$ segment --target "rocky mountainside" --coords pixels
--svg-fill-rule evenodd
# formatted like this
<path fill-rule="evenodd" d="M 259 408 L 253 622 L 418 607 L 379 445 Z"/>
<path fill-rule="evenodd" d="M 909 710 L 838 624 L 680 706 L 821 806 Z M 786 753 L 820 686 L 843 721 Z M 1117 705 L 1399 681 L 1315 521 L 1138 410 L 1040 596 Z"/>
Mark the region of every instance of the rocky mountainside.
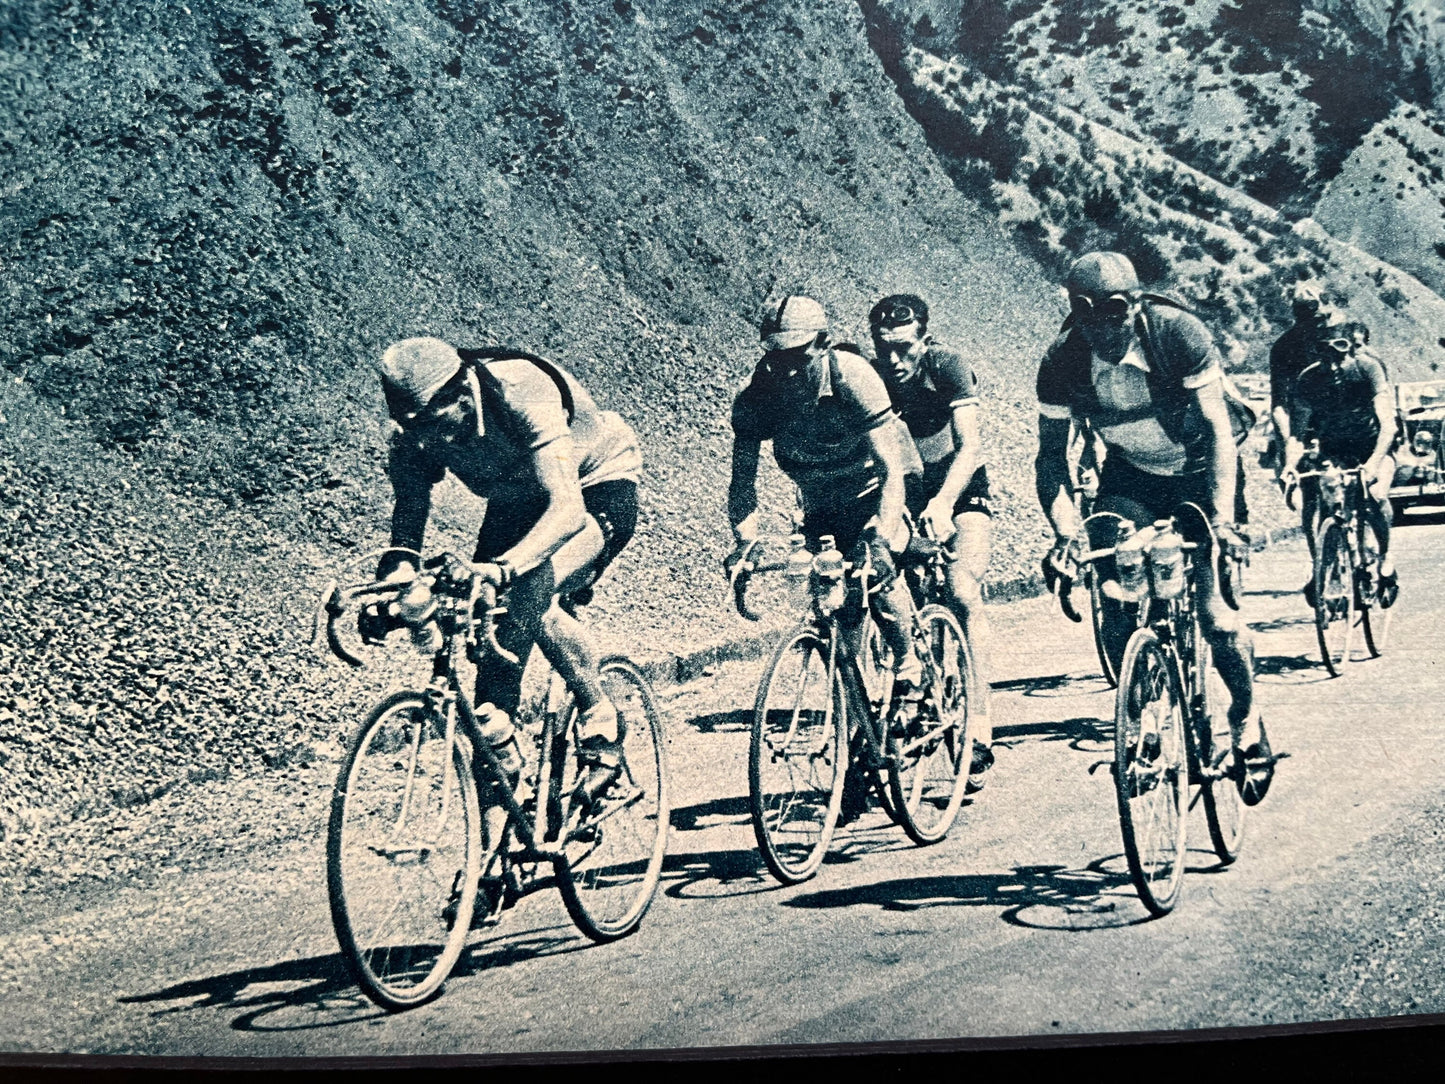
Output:
<path fill-rule="evenodd" d="M 1442 166 L 1433 110 L 1402 102 L 1400 94 L 1424 92 L 1399 78 L 1390 50 L 1361 31 L 1347 35 L 1292 5 L 1250 5 L 1245 9 L 1209 0 L 1174 5 L 1029 3 L 990 5 L 885 0 L 871 6 L 875 47 L 960 187 L 994 208 L 1046 265 L 1059 266 L 1082 247 L 1113 246 L 1131 254 L 1148 279 L 1184 294 L 1224 337 L 1236 366 L 1258 368 L 1288 315 L 1281 288 L 1304 274 L 1326 275 L 1371 328 L 1401 375 L 1429 376 L 1445 358 L 1445 311 L 1433 289 L 1445 250 L 1436 182 Z M 1294 37 L 1283 33 L 1285 7 L 1304 20 Z"/>
<path fill-rule="evenodd" d="M 991 451 L 1003 469 L 1000 577 L 1023 571 L 1042 537 L 1022 465 L 1032 419 L 1027 368 L 1060 316 L 1052 285 L 987 211 L 953 188 L 872 53 L 858 9 L 785 0 L 724 9 L 685 0 L 473 5 L 434 0 L 218 0 L 17 0 L 0 21 L 0 233 L 4 239 L 0 351 L 7 377 L 0 432 L 7 615 L 0 627 L 0 826 L 18 840 L 44 807 L 63 817 L 187 779 L 283 760 L 347 723 L 350 685 L 303 651 L 310 595 L 331 571 L 382 543 L 388 509 L 378 424 L 383 404 L 369 362 L 391 338 L 420 333 L 525 346 L 554 356 L 639 429 L 649 469 L 639 536 L 597 604 L 598 623 L 627 644 L 655 652 L 743 627 L 726 609 L 718 563 L 726 545 L 727 401 L 757 355 L 755 317 L 764 299 L 793 289 L 816 292 L 850 338 L 880 293 L 912 288 L 935 303 L 937 332 L 975 355 L 996 410 Z M 440 538 L 463 539 L 478 510 L 455 491 L 443 502 Z"/>

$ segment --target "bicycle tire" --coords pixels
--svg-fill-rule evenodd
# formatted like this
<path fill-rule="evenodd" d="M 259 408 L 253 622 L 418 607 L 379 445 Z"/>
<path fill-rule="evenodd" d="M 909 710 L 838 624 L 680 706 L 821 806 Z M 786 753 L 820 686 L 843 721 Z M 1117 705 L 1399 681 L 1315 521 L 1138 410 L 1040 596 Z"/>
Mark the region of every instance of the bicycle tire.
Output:
<path fill-rule="evenodd" d="M 910 721 L 900 735 L 891 725 L 887 740 L 888 782 L 897 821 L 911 840 L 920 846 L 940 842 L 951 828 L 963 800 L 972 759 L 973 737 L 969 699 L 970 658 L 962 626 L 950 609 L 937 603 L 923 607 L 916 615 L 915 640 L 924 663 L 925 689 L 919 717 Z"/>
<path fill-rule="evenodd" d="M 1091 626 L 1096 652 L 1104 679 L 1111 689 L 1118 686 L 1118 673 L 1108 655 L 1104 635 L 1104 627 L 1102 603 L 1103 598 L 1097 573 L 1091 569 L 1086 573 L 1090 598 Z"/>
<path fill-rule="evenodd" d="M 1123 657 L 1116 700 L 1114 773 L 1120 827 L 1131 878 L 1144 905 L 1155 917 L 1170 913 L 1178 899 L 1185 871 L 1188 785 L 1184 729 L 1185 705 L 1176 661 L 1151 628 L 1140 628 L 1131 635 Z M 1158 734 L 1158 742 L 1148 742 L 1149 734 Z"/>
<path fill-rule="evenodd" d="M 758 687 L 749 749 L 749 786 L 752 821 L 759 850 L 770 873 L 783 884 L 798 884 L 814 874 L 824 859 L 839 816 L 847 766 L 848 746 L 847 699 L 840 665 L 828 681 L 829 639 L 808 623 L 791 631 L 777 647 Z"/>
<path fill-rule="evenodd" d="M 1232 757 L 1233 739 L 1228 721 L 1227 696 L 1222 679 L 1214 669 L 1209 645 L 1200 636 L 1200 664 L 1204 688 L 1203 711 L 1196 711 L 1195 750 L 1199 765 L 1202 769 L 1200 783 L 1207 824 L 1212 846 L 1221 865 L 1228 865 L 1237 859 L 1244 842 L 1247 810 L 1240 789 L 1241 778 L 1236 764 L 1227 775 L 1219 774 L 1224 765 Z"/>
<path fill-rule="evenodd" d="M 632 933 L 640 924 L 655 896 L 666 852 L 670 813 L 665 728 L 646 678 L 632 662 L 618 655 L 602 659 L 598 669 L 606 695 L 618 709 L 620 736 L 623 744 L 622 771 L 616 783 L 605 793 L 600 811 L 579 822 L 570 808 L 565 818 L 566 832 L 561 844 L 563 857 L 553 862 L 557 880 L 568 914 L 583 933 L 596 942 L 611 942 Z M 572 795 L 585 768 L 574 756 L 566 758 L 564 793 Z"/>
<path fill-rule="evenodd" d="M 865 617 L 864 635 L 861 639 L 864 654 L 858 664 L 860 686 L 864 691 L 869 707 L 876 717 L 883 707 L 883 701 L 889 694 L 891 686 L 892 662 L 891 654 L 883 640 L 876 621 L 870 614 Z M 875 768 L 869 771 L 869 785 L 877 794 L 882 808 L 892 822 L 900 824 L 886 775 Z"/>
<path fill-rule="evenodd" d="M 469 746 L 460 721 L 449 751 L 445 740 L 446 726 L 422 692 L 400 691 L 377 703 L 348 745 L 333 792 L 327 839 L 328 891 L 332 921 L 344 959 L 361 989 L 376 1003 L 392 1011 L 415 1007 L 438 993 L 453 970 L 468 937 L 480 873 L 480 811 Z M 451 896 L 457 895 L 455 914 L 447 915 Z"/>
<path fill-rule="evenodd" d="M 1341 677 L 1350 660 L 1350 644 L 1355 618 L 1355 592 L 1352 565 L 1344 524 L 1333 515 L 1321 520 L 1318 531 L 1313 576 L 1315 601 L 1314 609 L 1317 640 L 1325 666 L 1332 676 Z"/>
<path fill-rule="evenodd" d="M 1394 607 L 1384 609 L 1378 605 L 1378 568 L 1379 538 L 1373 526 L 1362 518 L 1360 526 L 1361 532 L 1362 551 L 1367 554 L 1367 567 L 1361 574 L 1370 578 L 1372 585 L 1370 590 L 1357 600 L 1360 617 L 1360 623 L 1366 648 L 1372 658 L 1380 658 L 1387 645 L 1393 620 Z"/>

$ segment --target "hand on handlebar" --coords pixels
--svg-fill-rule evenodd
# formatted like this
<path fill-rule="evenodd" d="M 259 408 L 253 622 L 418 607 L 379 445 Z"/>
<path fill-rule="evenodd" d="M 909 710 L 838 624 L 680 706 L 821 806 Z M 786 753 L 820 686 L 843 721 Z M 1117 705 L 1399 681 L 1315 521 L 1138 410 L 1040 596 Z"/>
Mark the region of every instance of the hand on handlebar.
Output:
<path fill-rule="evenodd" d="M 391 613 L 390 604 L 383 602 L 373 602 L 361 608 L 357 616 L 357 631 L 363 643 L 374 646 L 383 644 L 390 633 L 401 627 L 403 623 Z"/>

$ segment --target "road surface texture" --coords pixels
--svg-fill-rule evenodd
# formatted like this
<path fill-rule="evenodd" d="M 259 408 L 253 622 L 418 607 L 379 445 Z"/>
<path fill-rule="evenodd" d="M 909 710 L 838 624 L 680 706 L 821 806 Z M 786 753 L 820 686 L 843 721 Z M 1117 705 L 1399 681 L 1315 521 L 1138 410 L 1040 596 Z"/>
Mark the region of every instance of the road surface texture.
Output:
<path fill-rule="evenodd" d="M 268 801 L 300 809 L 315 826 L 290 842 L 244 845 L 224 838 L 145 878 L 32 890 L 0 925 L 0 1048 L 13 1051 L 232 1055 L 490 1053 L 905 1040 L 1276 1024 L 1445 1011 L 1445 800 L 1445 652 L 1440 645 L 1442 520 L 1417 513 L 1397 535 L 1403 589 L 1386 655 L 1330 680 L 1319 662 L 1310 615 L 1299 593 L 1308 559 L 1297 542 L 1254 555 L 1246 607 L 1258 636 L 1259 692 L 1276 748 L 1290 752 L 1265 803 L 1251 812 L 1243 857 L 1227 870 L 1216 866 L 1199 811 L 1191 822 L 1192 862 L 1176 912 L 1150 921 L 1127 881 L 1109 771 L 1113 695 L 1099 678 L 1087 627 L 1068 624 L 1046 597 L 994 608 L 1000 642 L 995 707 L 999 759 L 988 784 L 939 846 L 916 848 L 876 810 L 836 839 L 832 856 L 813 881 L 785 890 L 769 879 L 758 858 L 746 809 L 747 716 L 761 662 L 736 662 L 662 696 L 669 719 L 674 806 L 672 846 L 658 898 L 639 932 L 615 944 L 594 947 L 573 929 L 554 890 L 530 894 L 494 930 L 477 933 L 441 997 L 406 1014 L 386 1015 L 357 993 L 338 956 L 326 906 L 322 823 L 333 764 L 323 763 L 284 791 L 251 788 L 235 813 L 239 833 Z"/>

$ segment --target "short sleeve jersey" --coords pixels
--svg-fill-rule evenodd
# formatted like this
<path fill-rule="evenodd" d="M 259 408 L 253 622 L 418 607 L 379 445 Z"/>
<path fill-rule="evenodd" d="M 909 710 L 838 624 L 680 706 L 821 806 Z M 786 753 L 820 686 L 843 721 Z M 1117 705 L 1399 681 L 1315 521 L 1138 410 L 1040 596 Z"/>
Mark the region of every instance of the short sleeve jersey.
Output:
<path fill-rule="evenodd" d="M 1291 422 L 1293 431 L 1304 441 L 1318 438 L 1323 455 L 1349 460 L 1355 466 L 1369 457 L 1379 436 L 1379 422 L 1374 409 L 1375 396 L 1391 393 L 1389 383 L 1380 361 L 1367 351 L 1360 351 L 1339 365 L 1316 363 L 1305 370 L 1296 382 Z"/>
<path fill-rule="evenodd" d="M 1041 362 L 1035 386 L 1041 414 L 1049 418 L 1088 421 L 1110 451 L 1149 473 L 1174 476 L 1196 473 L 1206 468 L 1209 436 L 1206 420 L 1193 405 L 1195 391 L 1224 377 L 1220 356 L 1206 328 L 1195 316 L 1175 306 L 1145 302 L 1135 328 L 1135 341 L 1123 360 L 1114 365 L 1101 362 L 1069 320 Z"/>
<path fill-rule="evenodd" d="M 978 380 L 970 365 L 958 354 L 941 348 L 929 341 L 916 373 L 908 380 L 899 384 L 878 362 L 874 362 L 895 407 L 913 438 L 925 467 L 932 469 L 938 464 L 949 462 L 958 448 L 952 426 L 953 408 L 979 404 Z"/>
<path fill-rule="evenodd" d="M 449 469 L 473 494 L 490 499 L 534 494 L 539 487 L 531 465 L 532 455 L 571 433 L 581 488 L 612 480 L 640 480 L 641 458 L 637 440 L 630 426 L 616 413 L 600 410 L 588 392 L 569 373 L 557 368 L 571 395 L 573 411 L 570 423 L 558 386 L 549 375 L 532 362 L 521 358 L 506 358 L 478 363 L 464 350 L 458 350 L 465 362 L 479 364 L 483 406 L 482 435 L 429 446 L 399 432 L 391 442 L 389 471 L 397 494 L 433 486 Z"/>
<path fill-rule="evenodd" d="M 881 379 L 861 356 L 835 348 L 815 358 L 804 373 L 787 381 L 776 377 L 760 363 L 734 399 L 730 423 L 737 439 L 772 443 L 776 463 L 799 487 L 805 512 L 837 508 L 880 489 L 881 476 L 871 454 L 869 432 L 896 421 L 890 399 Z"/>

